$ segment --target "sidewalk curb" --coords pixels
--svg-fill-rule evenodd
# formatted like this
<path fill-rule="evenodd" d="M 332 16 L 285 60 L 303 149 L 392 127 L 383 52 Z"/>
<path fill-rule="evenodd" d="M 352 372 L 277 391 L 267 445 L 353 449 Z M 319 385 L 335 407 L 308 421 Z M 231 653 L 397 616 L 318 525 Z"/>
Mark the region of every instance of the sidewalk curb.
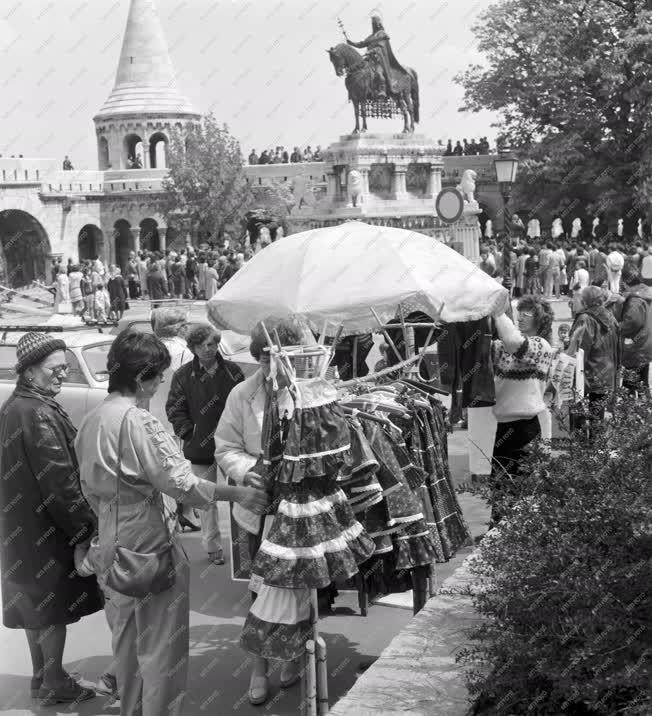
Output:
<path fill-rule="evenodd" d="M 464 632 L 479 621 L 479 617 L 473 608 L 471 598 L 459 593 L 471 584 L 470 560 L 477 557 L 475 549 L 443 584 L 436 594 L 383 651 L 377 661 L 361 676 L 350 690 L 329 712 L 330 716 L 388 716 L 408 713 L 414 716 L 466 716 L 471 705 L 465 683 L 463 666 L 455 662 L 455 655 L 469 642 Z"/>

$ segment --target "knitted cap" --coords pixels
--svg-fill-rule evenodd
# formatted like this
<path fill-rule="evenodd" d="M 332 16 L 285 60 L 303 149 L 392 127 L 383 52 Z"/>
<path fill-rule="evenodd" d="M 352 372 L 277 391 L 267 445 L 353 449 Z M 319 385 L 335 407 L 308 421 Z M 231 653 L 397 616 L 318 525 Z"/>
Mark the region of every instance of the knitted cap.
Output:
<path fill-rule="evenodd" d="M 22 373 L 28 367 L 38 363 L 57 350 L 66 351 L 66 346 L 65 342 L 46 333 L 32 332 L 28 332 L 19 339 L 16 350 L 17 360 L 16 369 L 17 373 Z"/>

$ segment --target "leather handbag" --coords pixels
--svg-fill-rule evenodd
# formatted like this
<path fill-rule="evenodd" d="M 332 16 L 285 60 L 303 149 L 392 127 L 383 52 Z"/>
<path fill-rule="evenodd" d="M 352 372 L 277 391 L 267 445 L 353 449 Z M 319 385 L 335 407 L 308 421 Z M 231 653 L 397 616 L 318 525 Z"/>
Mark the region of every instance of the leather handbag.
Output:
<path fill-rule="evenodd" d="M 122 421 L 119 434 L 115 521 L 115 548 L 113 560 L 106 574 L 106 583 L 108 587 L 125 596 L 140 598 L 163 592 L 173 586 L 176 574 L 174 557 L 173 532 L 169 534 L 168 544 L 161 550 L 148 553 L 136 552 L 121 545 L 119 541 L 119 522 L 120 484 L 123 478 L 122 465 L 122 441 L 127 411 Z M 161 499 L 161 508 L 164 509 Z"/>

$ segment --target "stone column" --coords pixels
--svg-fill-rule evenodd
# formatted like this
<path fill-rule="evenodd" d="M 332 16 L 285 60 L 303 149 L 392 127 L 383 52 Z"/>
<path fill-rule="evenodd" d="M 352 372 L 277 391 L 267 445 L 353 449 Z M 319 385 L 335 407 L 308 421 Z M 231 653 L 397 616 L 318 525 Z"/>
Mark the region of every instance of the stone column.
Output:
<path fill-rule="evenodd" d="M 359 167 L 360 172 L 362 181 L 362 190 L 363 200 L 366 200 L 370 192 L 369 189 L 369 177 L 370 167 Z"/>
<path fill-rule="evenodd" d="M 403 166 L 395 166 L 393 177 L 393 187 L 394 199 L 398 200 L 407 198 L 407 188 L 406 183 L 407 167 Z"/>
<path fill-rule="evenodd" d="M 479 251 L 480 225 L 478 219 L 474 216 L 463 218 L 452 226 L 453 242 L 462 243 L 463 247 L 463 255 L 468 259 L 475 263 L 479 262 Z"/>
<path fill-rule="evenodd" d="M 327 180 L 327 198 L 330 203 L 334 203 L 338 197 L 338 188 L 339 176 L 337 172 L 331 171 L 326 174 Z"/>
<path fill-rule="evenodd" d="M 138 253 L 140 250 L 140 228 L 131 228 L 132 237 L 132 241 L 133 249 L 130 249 Z"/>
<path fill-rule="evenodd" d="M 438 195 L 442 188 L 441 167 L 437 165 L 431 164 L 430 169 L 428 188 L 428 196 L 434 198 Z"/>
<path fill-rule="evenodd" d="M 159 234 L 160 250 L 161 252 L 165 252 L 166 248 L 166 239 L 167 227 L 163 227 L 159 226 L 158 229 Z"/>

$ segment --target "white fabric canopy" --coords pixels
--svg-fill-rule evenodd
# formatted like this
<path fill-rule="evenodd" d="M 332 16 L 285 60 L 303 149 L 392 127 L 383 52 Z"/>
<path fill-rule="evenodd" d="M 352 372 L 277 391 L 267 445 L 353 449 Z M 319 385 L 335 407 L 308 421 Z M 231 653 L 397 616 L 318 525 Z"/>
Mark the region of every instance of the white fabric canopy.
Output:
<path fill-rule="evenodd" d="M 257 322 L 271 316 L 279 317 L 300 316 L 305 318 L 315 330 L 320 330 L 326 318 L 333 323 L 328 327 L 328 334 L 335 334 L 340 323 L 344 325 L 344 335 L 370 332 L 378 328 L 370 308 L 374 309 L 384 322 L 395 318 L 400 304 L 405 315 L 417 309 L 433 317 L 445 304 L 440 319 L 447 322 L 469 321 L 503 312 L 509 304 L 508 293 L 501 285 L 464 257 L 434 238 L 403 229 L 370 225 L 356 221 L 291 235 L 271 244 L 245 264 L 207 304 L 209 318 L 219 327 L 243 333 L 251 330 Z"/>

